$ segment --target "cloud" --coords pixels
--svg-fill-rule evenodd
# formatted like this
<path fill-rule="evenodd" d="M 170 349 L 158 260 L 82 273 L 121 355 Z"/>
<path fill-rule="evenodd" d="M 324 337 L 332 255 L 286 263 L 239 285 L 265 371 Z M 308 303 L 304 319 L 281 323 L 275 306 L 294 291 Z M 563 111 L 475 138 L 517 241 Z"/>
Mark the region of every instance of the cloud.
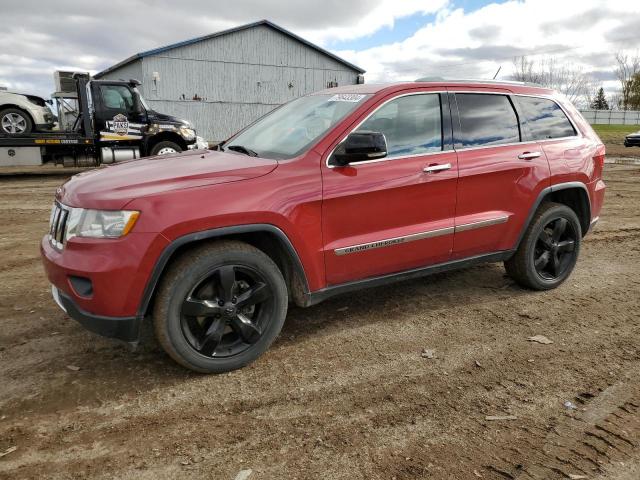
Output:
<path fill-rule="evenodd" d="M 466 12 L 462 9 L 447 9 L 442 11 L 434 22 L 426 24 L 407 39 L 391 44 L 378 46 L 362 51 L 340 51 L 336 53 L 367 69 L 367 82 L 411 80 L 421 76 L 437 76 L 455 78 L 491 78 L 501 66 L 500 78 L 510 78 L 513 58 L 522 54 L 538 60 L 552 56 L 586 72 L 593 71 L 596 81 L 610 79 L 615 66 L 614 53 L 622 49 L 636 50 L 640 45 L 640 2 L 593 0 L 581 0 L 580 5 L 581 14 L 575 12 L 575 2 L 559 2 L 555 0 L 524 0 L 488 5 L 472 12 Z M 609 81 L 606 86 L 611 89 L 614 84 Z"/>
<path fill-rule="evenodd" d="M 122 60 L 135 53 L 265 18 L 269 19 L 303 37 L 325 46 L 339 45 L 344 41 L 373 36 L 379 30 L 393 26 L 400 19 L 417 14 L 428 14 L 423 25 L 407 38 L 358 51 L 336 49 L 335 53 L 367 70 L 366 82 L 410 80 L 423 76 L 491 78 L 500 66 L 503 79 L 511 74 L 512 56 L 526 54 L 539 58 L 551 55 L 591 73 L 611 89 L 615 84 L 608 74 L 614 67 L 613 52 L 622 49 L 635 50 L 640 47 L 640 3 L 617 0 L 582 0 L 576 13 L 576 3 L 553 0 L 515 0 L 489 5 L 471 12 L 455 7 L 455 0 L 330 0 L 299 2 L 291 0 L 236 0 L 232 2 L 216 2 L 214 9 L 208 0 L 177 1 L 173 0 L 112 0 L 99 6 L 94 2 L 75 0 L 40 1 L 22 0 L 18 2 L 3 2 L 0 29 L 0 84 L 46 95 L 53 90 L 52 72 L 56 69 L 70 69 L 96 72 Z"/>
<path fill-rule="evenodd" d="M 435 13 L 447 5 L 448 0 L 327 0 L 303 3 L 290 0 L 237 0 L 233 2 L 216 2 L 215 6 L 208 0 L 176 2 L 172 0 L 112 0 L 99 6 L 95 2 L 80 0 L 60 0 L 54 1 L 24 0 L 19 2 L 3 2 L 0 32 L 0 84 L 48 95 L 53 89 L 52 75 L 54 70 L 63 68 L 96 72 L 139 52 L 266 18 L 312 41 L 321 43 L 358 38 L 369 35 L 384 27 L 392 27 L 396 20 L 417 13 Z M 32 64 L 33 72 L 17 66 L 23 59 Z"/>

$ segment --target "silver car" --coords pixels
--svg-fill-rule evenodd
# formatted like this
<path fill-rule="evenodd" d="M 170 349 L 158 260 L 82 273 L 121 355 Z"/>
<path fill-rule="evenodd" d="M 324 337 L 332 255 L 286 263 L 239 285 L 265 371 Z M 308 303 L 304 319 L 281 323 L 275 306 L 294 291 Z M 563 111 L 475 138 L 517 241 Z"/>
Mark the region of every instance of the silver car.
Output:
<path fill-rule="evenodd" d="M 44 99 L 37 96 L 17 93 L 0 90 L 0 135 L 21 135 L 30 133 L 33 131 L 51 130 L 54 125 L 55 118 Z"/>

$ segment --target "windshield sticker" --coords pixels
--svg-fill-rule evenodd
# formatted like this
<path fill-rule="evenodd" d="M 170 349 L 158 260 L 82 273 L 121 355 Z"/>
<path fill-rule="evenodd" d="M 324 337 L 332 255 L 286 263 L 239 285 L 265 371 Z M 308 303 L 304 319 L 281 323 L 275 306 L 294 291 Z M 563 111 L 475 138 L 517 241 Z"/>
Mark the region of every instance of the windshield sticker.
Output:
<path fill-rule="evenodd" d="M 362 94 L 337 94 L 335 95 L 328 100 L 331 102 L 351 102 L 356 103 L 363 99 L 366 96 Z"/>

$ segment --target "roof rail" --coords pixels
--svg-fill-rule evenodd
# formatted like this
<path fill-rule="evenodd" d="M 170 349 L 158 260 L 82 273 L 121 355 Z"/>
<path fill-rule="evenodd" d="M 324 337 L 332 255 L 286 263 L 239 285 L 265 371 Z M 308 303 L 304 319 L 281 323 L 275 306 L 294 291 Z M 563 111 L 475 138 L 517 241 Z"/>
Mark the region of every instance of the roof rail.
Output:
<path fill-rule="evenodd" d="M 488 84 L 509 84 L 516 85 L 531 86 L 542 87 L 542 85 L 536 83 L 508 80 L 495 80 L 473 79 L 458 79 L 439 77 L 421 77 L 417 79 L 416 78 L 415 82 L 445 82 L 471 84 L 481 83 Z"/>

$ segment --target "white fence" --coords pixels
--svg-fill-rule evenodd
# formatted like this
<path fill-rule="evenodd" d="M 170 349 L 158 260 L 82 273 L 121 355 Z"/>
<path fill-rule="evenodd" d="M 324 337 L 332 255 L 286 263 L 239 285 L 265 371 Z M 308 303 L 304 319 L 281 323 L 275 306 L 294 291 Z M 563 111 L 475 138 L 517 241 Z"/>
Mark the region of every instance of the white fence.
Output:
<path fill-rule="evenodd" d="M 590 124 L 608 124 L 631 125 L 640 125 L 640 111 L 603 110 L 580 110 L 581 113 Z"/>

